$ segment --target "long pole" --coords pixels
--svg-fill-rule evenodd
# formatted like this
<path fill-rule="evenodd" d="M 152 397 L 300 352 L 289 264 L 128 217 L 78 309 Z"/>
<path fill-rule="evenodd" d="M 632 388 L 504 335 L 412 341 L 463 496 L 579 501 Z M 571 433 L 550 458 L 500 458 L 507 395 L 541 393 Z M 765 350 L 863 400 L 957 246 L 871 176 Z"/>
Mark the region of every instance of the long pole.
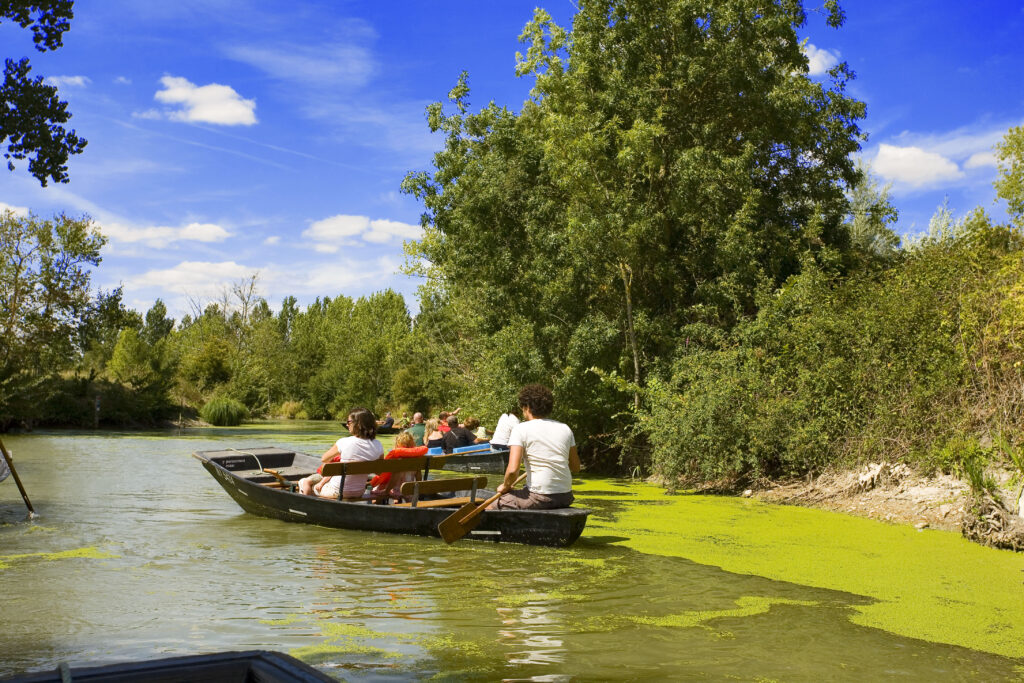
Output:
<path fill-rule="evenodd" d="M 15 469 L 12 459 L 2 441 L 0 441 L 0 451 L 16 483 L 26 505 L 29 511 L 30 518 L 36 515 L 22 483 Z"/>

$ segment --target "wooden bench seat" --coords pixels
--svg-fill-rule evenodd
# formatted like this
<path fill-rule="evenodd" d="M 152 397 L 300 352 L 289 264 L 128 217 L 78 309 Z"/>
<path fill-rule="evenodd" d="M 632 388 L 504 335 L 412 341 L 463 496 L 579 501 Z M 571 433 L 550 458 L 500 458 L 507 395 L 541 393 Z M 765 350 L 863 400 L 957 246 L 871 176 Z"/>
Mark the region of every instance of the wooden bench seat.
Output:
<path fill-rule="evenodd" d="M 446 456 L 419 456 L 421 457 L 382 459 L 370 461 L 344 462 L 333 462 L 324 464 L 321 471 L 324 476 L 341 476 L 339 494 L 343 494 L 346 475 L 353 475 L 389 473 L 416 472 L 423 471 L 423 478 L 427 479 L 431 467 L 437 468 L 442 466 L 446 460 Z M 388 494 L 372 497 L 386 499 Z"/>
<path fill-rule="evenodd" d="M 434 507 L 450 505 L 462 505 L 469 502 L 475 502 L 477 489 L 486 486 L 488 477 L 481 475 L 480 476 L 407 482 L 402 485 L 401 490 L 402 496 L 412 500 L 408 503 L 402 503 L 397 505 L 412 507 Z M 470 496 L 464 499 L 448 498 L 426 501 L 420 500 L 421 496 L 455 492 L 470 490 Z"/>

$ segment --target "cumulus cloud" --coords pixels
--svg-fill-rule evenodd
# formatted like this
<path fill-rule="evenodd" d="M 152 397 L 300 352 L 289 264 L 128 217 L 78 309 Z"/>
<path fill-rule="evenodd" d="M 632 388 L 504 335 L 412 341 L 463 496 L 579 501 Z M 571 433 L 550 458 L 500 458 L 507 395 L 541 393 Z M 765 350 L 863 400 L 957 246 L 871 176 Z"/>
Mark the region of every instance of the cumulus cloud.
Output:
<path fill-rule="evenodd" d="M 0 212 L 11 211 L 17 216 L 22 217 L 27 217 L 29 214 L 29 208 L 20 206 L 12 205 L 2 202 L 0 202 Z"/>
<path fill-rule="evenodd" d="M 129 85 L 133 82 L 130 79 L 124 76 L 119 76 L 114 79 L 114 84 L 125 85 Z"/>
<path fill-rule="evenodd" d="M 965 176 L 956 163 L 938 153 L 930 151 L 915 146 L 901 147 L 882 143 L 872 164 L 873 170 L 887 180 L 917 188 L 942 184 L 961 179 Z"/>
<path fill-rule="evenodd" d="M 280 236 L 274 235 L 275 236 L 270 236 L 266 238 L 263 242 L 264 245 L 272 246 L 278 244 L 280 241 Z"/>
<path fill-rule="evenodd" d="M 202 86 L 197 86 L 184 78 L 167 75 L 161 78 L 163 89 L 156 92 L 154 99 L 167 105 L 180 105 L 179 109 L 166 112 L 167 117 L 176 121 L 209 123 L 220 125 L 253 125 L 258 122 L 255 114 L 256 100 L 245 99 L 230 86 L 214 83 Z M 152 111 L 138 115 L 144 118 L 151 117 Z"/>
<path fill-rule="evenodd" d="M 60 76 L 54 76 L 48 77 L 43 81 L 47 84 L 56 86 L 77 87 L 84 87 L 92 82 L 88 77 L 80 75 L 71 76 L 65 75 Z"/>
<path fill-rule="evenodd" d="M 819 48 L 812 44 L 808 43 L 803 49 L 809 61 L 809 74 L 813 76 L 820 76 L 826 74 L 828 70 L 836 66 L 839 62 L 840 53 L 837 51 Z"/>
<path fill-rule="evenodd" d="M 116 241 L 126 243 L 139 243 L 153 247 L 159 247 L 166 246 L 178 241 L 190 241 L 206 243 L 220 242 L 230 237 L 230 233 L 218 225 L 210 223 L 192 223 L 179 227 L 157 226 L 138 226 L 115 222 L 103 223 L 101 229 L 104 234 Z"/>
<path fill-rule="evenodd" d="M 336 215 L 315 222 L 302 233 L 302 237 L 312 242 L 315 250 L 322 253 L 336 253 L 340 247 L 356 243 L 359 239 L 378 244 L 418 238 L 422 230 L 417 226 L 384 219 L 372 220 L 365 216 L 349 215 Z"/>

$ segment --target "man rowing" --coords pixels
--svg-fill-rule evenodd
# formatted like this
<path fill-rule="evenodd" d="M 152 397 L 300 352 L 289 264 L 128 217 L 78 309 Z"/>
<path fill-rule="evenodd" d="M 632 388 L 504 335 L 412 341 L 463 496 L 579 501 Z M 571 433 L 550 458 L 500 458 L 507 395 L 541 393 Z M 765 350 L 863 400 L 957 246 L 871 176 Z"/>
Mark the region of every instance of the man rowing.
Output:
<path fill-rule="evenodd" d="M 514 427 L 509 438 L 509 461 L 502 484 L 498 486 L 497 492 L 503 494 L 487 509 L 549 509 L 569 507 L 574 499 L 572 492 L 572 474 L 580 472 L 580 463 L 573 433 L 567 425 L 549 418 L 553 408 L 553 394 L 548 388 L 538 384 L 524 386 L 519 394 L 519 403 L 524 420 Z M 527 477 L 524 489 L 512 490 L 513 485 L 519 475 L 520 466 L 525 458 Z"/>

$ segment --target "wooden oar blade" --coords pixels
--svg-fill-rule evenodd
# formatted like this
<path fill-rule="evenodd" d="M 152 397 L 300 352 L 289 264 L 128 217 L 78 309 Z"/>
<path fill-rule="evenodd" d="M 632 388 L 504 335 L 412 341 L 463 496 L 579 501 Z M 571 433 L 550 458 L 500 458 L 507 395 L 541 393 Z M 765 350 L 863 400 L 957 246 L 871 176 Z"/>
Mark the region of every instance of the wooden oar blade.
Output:
<path fill-rule="evenodd" d="M 454 513 L 441 522 L 438 526 L 438 531 L 446 543 L 450 544 L 464 536 L 477 526 L 482 518 L 482 513 L 474 515 L 467 519 L 481 504 L 471 502 L 465 504 Z"/>

